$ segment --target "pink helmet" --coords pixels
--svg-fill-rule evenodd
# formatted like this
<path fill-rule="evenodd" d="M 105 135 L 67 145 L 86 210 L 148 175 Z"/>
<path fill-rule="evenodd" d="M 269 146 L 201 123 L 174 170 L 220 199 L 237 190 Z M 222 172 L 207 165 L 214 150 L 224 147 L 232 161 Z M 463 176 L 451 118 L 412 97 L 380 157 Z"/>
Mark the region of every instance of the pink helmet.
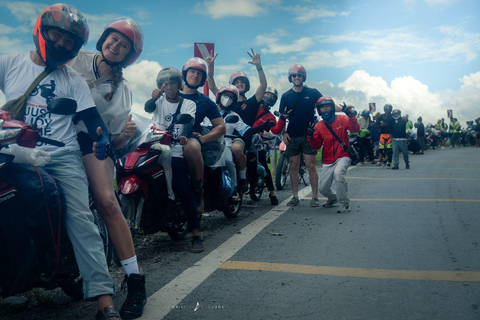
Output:
<path fill-rule="evenodd" d="M 207 65 L 206 63 L 203 59 L 196 57 L 190 59 L 186 62 L 182 68 L 182 78 L 186 85 L 190 87 L 187 81 L 186 76 L 188 69 L 192 68 L 195 69 L 202 71 L 203 76 L 200 84 L 199 87 L 203 86 L 205 84 L 207 76 Z"/>
<path fill-rule="evenodd" d="M 299 64 L 294 64 L 296 65 L 291 66 L 288 71 L 288 77 L 290 84 L 292 81 L 292 80 L 291 76 L 294 74 L 301 74 L 303 77 L 303 81 L 305 82 L 307 77 L 307 73 L 305 68 L 303 66 Z"/>
<path fill-rule="evenodd" d="M 220 101 L 222 94 L 228 91 L 234 94 L 234 100 L 231 106 L 233 106 L 237 103 L 238 99 L 239 93 L 238 89 L 233 85 L 229 84 L 230 85 L 223 86 L 217 91 L 216 98 L 216 103 L 220 105 Z"/>
<path fill-rule="evenodd" d="M 122 17 L 123 18 L 118 18 L 111 21 L 107 24 L 103 32 L 96 45 L 96 49 L 101 52 L 103 44 L 110 33 L 113 31 L 119 32 L 126 36 L 131 41 L 132 45 L 132 50 L 120 64 L 122 67 L 126 67 L 134 63 L 140 55 L 143 49 L 143 34 L 142 30 L 136 21 L 130 18 Z"/>
<path fill-rule="evenodd" d="M 246 88 L 245 93 L 249 91 L 250 87 L 250 83 L 248 78 L 246 74 L 243 72 L 237 71 L 230 76 L 229 84 L 233 85 L 236 80 L 240 78 L 242 78 L 245 80 L 246 84 Z"/>

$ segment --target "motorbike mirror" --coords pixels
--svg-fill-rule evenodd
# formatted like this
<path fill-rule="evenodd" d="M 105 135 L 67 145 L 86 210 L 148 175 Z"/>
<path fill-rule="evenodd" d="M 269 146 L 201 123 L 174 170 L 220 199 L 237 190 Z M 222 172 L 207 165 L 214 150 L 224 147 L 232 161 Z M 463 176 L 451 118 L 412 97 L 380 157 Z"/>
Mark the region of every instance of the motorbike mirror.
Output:
<path fill-rule="evenodd" d="M 274 111 L 274 115 L 278 117 L 280 116 L 280 115 L 279 111 Z"/>
<path fill-rule="evenodd" d="M 180 124 L 188 124 L 192 121 L 193 117 L 189 114 L 178 114 L 175 119 L 175 123 Z"/>
<path fill-rule="evenodd" d="M 74 99 L 70 98 L 57 98 L 50 101 L 47 106 L 47 110 L 50 112 L 54 114 L 65 115 L 71 115 L 76 113 L 77 107 L 77 103 Z"/>
<path fill-rule="evenodd" d="M 226 123 L 237 123 L 239 121 L 239 117 L 236 115 L 232 115 L 228 116 L 225 120 Z"/>

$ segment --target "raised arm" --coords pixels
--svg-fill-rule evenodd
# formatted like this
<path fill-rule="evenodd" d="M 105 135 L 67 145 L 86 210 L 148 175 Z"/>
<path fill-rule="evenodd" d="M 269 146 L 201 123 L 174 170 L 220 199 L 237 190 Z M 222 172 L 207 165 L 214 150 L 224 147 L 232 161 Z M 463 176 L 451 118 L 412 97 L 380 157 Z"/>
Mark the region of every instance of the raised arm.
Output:
<path fill-rule="evenodd" d="M 255 65 L 255 66 L 258 72 L 259 80 L 260 84 L 256 91 L 255 96 L 257 100 L 257 102 L 261 102 L 264 96 L 267 86 L 267 82 L 265 74 L 263 68 L 261 64 L 260 54 L 258 53 L 255 54 L 254 50 L 251 47 L 251 53 L 249 52 L 246 53 L 253 59 L 247 63 L 251 64 Z"/>
<path fill-rule="evenodd" d="M 219 89 L 218 88 L 215 83 L 213 75 L 213 65 L 214 61 L 218 55 L 218 53 L 214 55 L 213 54 L 213 49 L 210 53 L 210 56 L 205 59 L 206 63 L 207 63 L 208 67 L 207 79 L 209 88 L 211 92 L 215 95 L 216 95 Z"/>

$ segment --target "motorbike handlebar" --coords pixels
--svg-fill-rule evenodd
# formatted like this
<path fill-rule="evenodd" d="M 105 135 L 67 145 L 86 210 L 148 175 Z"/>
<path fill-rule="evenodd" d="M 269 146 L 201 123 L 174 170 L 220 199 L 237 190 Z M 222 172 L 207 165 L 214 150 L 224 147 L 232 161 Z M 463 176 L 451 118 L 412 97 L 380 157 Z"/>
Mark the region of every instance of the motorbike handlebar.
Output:
<path fill-rule="evenodd" d="M 64 147 L 66 145 L 61 141 L 57 140 L 48 138 L 41 136 L 40 136 L 38 140 L 40 142 L 44 143 L 49 144 L 60 147 Z"/>

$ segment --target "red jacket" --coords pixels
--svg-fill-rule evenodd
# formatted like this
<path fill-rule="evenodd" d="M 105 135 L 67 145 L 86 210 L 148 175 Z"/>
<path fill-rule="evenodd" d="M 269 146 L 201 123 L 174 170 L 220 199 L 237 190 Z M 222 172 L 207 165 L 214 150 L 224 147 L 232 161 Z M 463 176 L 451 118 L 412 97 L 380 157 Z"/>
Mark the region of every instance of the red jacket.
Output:
<path fill-rule="evenodd" d="M 325 164 L 333 164 L 340 158 L 349 156 L 340 143 L 327 128 L 324 122 L 321 121 L 315 125 L 315 130 L 312 138 L 308 139 L 313 149 L 318 150 L 323 146 L 322 162 Z M 329 124 L 332 129 L 337 135 L 348 147 L 349 145 L 349 136 L 347 130 L 356 134 L 360 129 L 356 117 L 354 116 L 349 117 L 345 115 L 336 115 L 336 119 L 331 123 Z"/>
<path fill-rule="evenodd" d="M 276 123 L 276 119 L 274 115 L 270 112 L 268 112 L 263 115 L 262 113 L 266 112 L 265 111 L 265 109 L 263 108 L 259 108 L 256 118 L 257 118 L 261 115 L 261 117 L 254 122 L 253 127 L 256 127 L 261 125 L 265 123 L 269 120 L 275 124 Z"/>

